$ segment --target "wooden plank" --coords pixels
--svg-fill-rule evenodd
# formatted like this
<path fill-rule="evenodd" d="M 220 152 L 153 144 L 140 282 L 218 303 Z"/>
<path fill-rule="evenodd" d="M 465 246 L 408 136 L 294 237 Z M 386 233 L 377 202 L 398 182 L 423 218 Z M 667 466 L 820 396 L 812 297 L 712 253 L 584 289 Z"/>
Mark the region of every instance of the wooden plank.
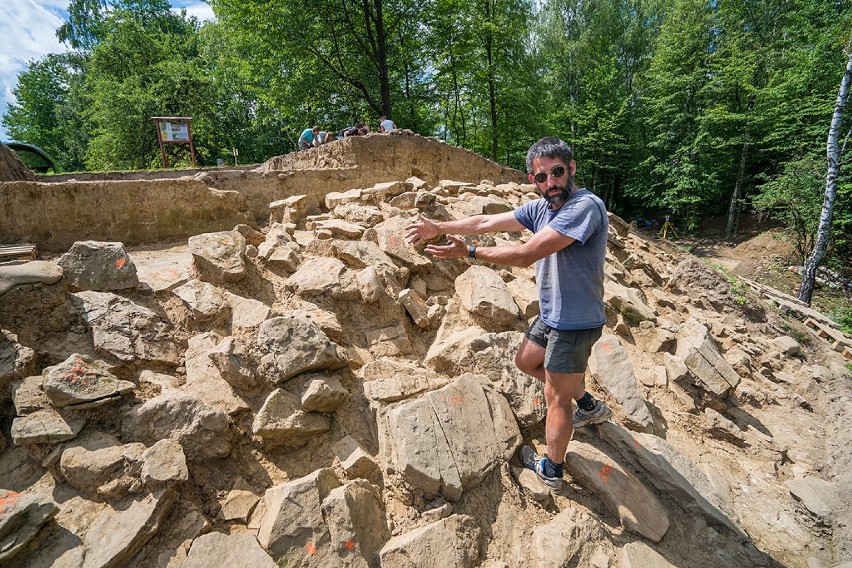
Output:
<path fill-rule="evenodd" d="M 33 244 L 26 244 L 22 245 L 0 245 L 0 262 L 15 260 L 36 260 L 38 256 L 37 247 Z"/>

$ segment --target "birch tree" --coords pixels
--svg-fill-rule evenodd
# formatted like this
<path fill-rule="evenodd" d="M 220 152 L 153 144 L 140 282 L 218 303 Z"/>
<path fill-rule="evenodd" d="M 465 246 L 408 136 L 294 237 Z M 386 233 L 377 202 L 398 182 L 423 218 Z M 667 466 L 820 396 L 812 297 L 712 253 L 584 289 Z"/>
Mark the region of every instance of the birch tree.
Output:
<path fill-rule="evenodd" d="M 847 46 L 848 58 L 838 93 L 832 118 L 827 141 L 827 169 L 824 199 L 814 249 L 804 264 L 798 298 L 809 305 L 812 299 L 816 271 L 827 250 L 831 227 L 836 196 L 837 182 L 842 158 L 847 147 L 852 129 L 848 130 L 841 146 L 840 136 L 843 123 L 843 112 L 849 97 L 850 82 L 852 82 L 852 38 Z"/>

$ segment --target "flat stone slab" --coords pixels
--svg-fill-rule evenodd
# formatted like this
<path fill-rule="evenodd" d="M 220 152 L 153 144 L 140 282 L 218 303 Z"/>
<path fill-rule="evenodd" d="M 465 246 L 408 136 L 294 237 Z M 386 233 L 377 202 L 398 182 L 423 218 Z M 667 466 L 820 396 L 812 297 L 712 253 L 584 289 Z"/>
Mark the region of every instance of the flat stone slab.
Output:
<path fill-rule="evenodd" d="M 138 253 L 134 255 L 138 278 L 141 284 L 147 285 L 155 292 L 170 291 L 192 279 L 193 258 L 186 245 L 182 245 L 174 247 L 145 253 Z"/>
<path fill-rule="evenodd" d="M 82 354 L 74 353 L 61 363 L 44 369 L 43 374 L 43 390 L 55 407 L 91 408 L 117 400 L 123 395 L 134 392 L 135 384 L 121 380 L 108 371 L 105 364 Z"/>
<path fill-rule="evenodd" d="M 0 488 L 0 536 L 0 563 L 12 557 L 36 535 L 42 526 L 52 519 L 58 512 L 59 508 L 49 496 L 30 493 L 20 493 Z"/>
<path fill-rule="evenodd" d="M 273 559 L 260 545 L 256 537 L 251 532 L 245 532 L 228 535 L 217 532 L 213 532 L 199 537 L 194 540 L 182 568 L 208 568 L 216 566 L 243 566 L 255 568 L 277 568 L 278 564 Z"/>
<path fill-rule="evenodd" d="M 287 380 L 296 375 L 307 371 L 325 369 L 337 369 L 346 366 L 346 360 L 339 355 L 335 344 L 331 342 L 318 326 L 308 319 L 296 316 L 281 316 L 264 321 L 260 326 L 257 336 L 257 347 L 261 354 L 258 369 L 259 373 L 272 383 L 279 383 Z"/>
<path fill-rule="evenodd" d="M 237 231 L 222 231 L 192 236 L 188 240 L 188 248 L 199 271 L 206 279 L 214 283 L 231 283 L 238 282 L 246 277 L 247 269 L 244 258 L 246 247 L 245 237 Z"/>
<path fill-rule="evenodd" d="M 329 419 L 322 414 L 311 412 L 307 412 L 303 409 L 297 396 L 280 389 L 276 389 L 267 398 L 255 417 L 252 428 L 254 434 L 261 437 L 267 443 L 284 445 L 303 442 L 305 439 L 328 431 L 331 426 Z"/>
<path fill-rule="evenodd" d="M 382 568 L 423 568 L 450 567 L 467 568 L 479 565 L 479 550 L 482 539 L 482 530 L 473 518 L 466 515 L 452 515 L 390 539 L 380 551 L 380 559 Z"/>
<path fill-rule="evenodd" d="M 59 281 L 63 275 L 63 271 L 60 265 L 53 262 L 43 261 L 31 261 L 23 263 L 0 265 L 0 297 L 8 291 L 8 290 L 17 285 L 38 283 L 49 284 L 53 284 Z"/>
<path fill-rule="evenodd" d="M 834 509 L 837 504 L 838 492 L 835 484 L 819 478 L 808 476 L 803 478 L 785 481 L 785 485 L 794 497 L 801 502 L 803 506 L 821 521 L 827 524 L 832 522 L 834 514 Z"/>
<path fill-rule="evenodd" d="M 160 489 L 140 499 L 132 501 L 128 507 L 122 509 L 106 508 L 89 528 L 83 539 L 86 549 L 86 555 L 82 568 L 103 568 L 127 565 L 127 561 L 155 534 L 170 511 L 178 496 L 177 492 L 171 489 Z"/>
<path fill-rule="evenodd" d="M 645 403 L 641 388 L 635 376 L 633 366 L 626 350 L 621 344 L 617 336 L 609 334 L 603 334 L 593 347 L 591 356 L 589 360 L 589 370 L 598 383 L 602 385 L 614 396 L 621 406 L 621 412 L 623 417 L 634 429 L 645 432 L 653 431 L 653 419 Z"/>
<path fill-rule="evenodd" d="M 611 513 L 618 517 L 623 527 L 653 542 L 659 542 L 669 529 L 669 518 L 666 511 L 654 495 L 637 479 L 628 473 L 618 464 L 612 461 L 609 457 L 590 445 L 575 441 L 569 447 L 565 460 L 565 468 L 574 480 L 599 496 Z"/>
<path fill-rule="evenodd" d="M 86 423 L 85 417 L 65 417 L 53 408 L 46 408 L 13 420 L 11 431 L 11 436 L 14 444 L 18 445 L 46 443 L 55 443 L 70 440 L 76 437 Z"/>

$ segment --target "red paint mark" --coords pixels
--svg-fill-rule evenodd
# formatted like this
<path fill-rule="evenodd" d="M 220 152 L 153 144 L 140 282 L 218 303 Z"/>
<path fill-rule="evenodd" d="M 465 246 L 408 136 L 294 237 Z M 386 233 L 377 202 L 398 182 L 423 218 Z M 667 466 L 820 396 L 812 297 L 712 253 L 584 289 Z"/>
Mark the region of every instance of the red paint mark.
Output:
<path fill-rule="evenodd" d="M 314 544 L 310 542 L 306 544 L 306 549 L 308 553 L 308 554 L 315 555 L 317 554 L 317 550 Z"/>
<path fill-rule="evenodd" d="M 344 544 L 347 550 L 352 550 L 355 548 L 356 544 L 355 542 L 351 540 L 347 540 Z"/>
<path fill-rule="evenodd" d="M 630 438 L 632 439 L 634 445 L 637 449 L 643 447 L 638 441 L 635 437 Z"/>
<path fill-rule="evenodd" d="M 2 497 L 0 497 L 0 514 L 5 513 L 7 509 L 17 501 L 21 494 L 13 491 L 9 491 Z"/>
<path fill-rule="evenodd" d="M 542 405 L 542 399 L 539 397 L 534 397 L 532 400 L 532 405 L 536 408 L 541 407 Z"/>
<path fill-rule="evenodd" d="M 610 464 L 604 464 L 603 468 L 598 472 L 598 476 L 602 479 L 604 483 L 608 483 L 609 479 L 608 475 L 613 469 Z"/>
<path fill-rule="evenodd" d="M 451 406 L 455 407 L 459 406 L 463 404 L 463 397 L 460 395 L 454 395 L 450 400 L 450 402 Z"/>
<path fill-rule="evenodd" d="M 126 260 L 124 259 L 119 259 L 117 260 L 116 260 L 115 264 L 117 268 L 122 268 L 125 266 L 126 262 Z"/>
<path fill-rule="evenodd" d="M 65 379 L 70 381 L 71 384 L 75 384 L 79 383 L 84 385 L 88 384 L 87 375 L 90 371 L 89 365 L 83 360 L 78 358 L 74 362 L 74 366 L 63 375 Z"/>
<path fill-rule="evenodd" d="M 609 351 L 613 350 L 613 346 L 611 344 L 607 343 L 602 343 L 604 344 L 600 344 L 599 348 L 604 351 Z"/>

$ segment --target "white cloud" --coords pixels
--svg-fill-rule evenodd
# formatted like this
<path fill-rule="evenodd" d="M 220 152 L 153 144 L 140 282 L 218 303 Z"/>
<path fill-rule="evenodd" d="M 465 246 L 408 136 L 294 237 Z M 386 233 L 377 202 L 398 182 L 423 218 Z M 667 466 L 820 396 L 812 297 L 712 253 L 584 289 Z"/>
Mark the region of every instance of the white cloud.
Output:
<path fill-rule="evenodd" d="M 58 14 L 67 7 L 67 0 L 6 0 L 0 4 L 0 114 L 6 113 L 8 102 L 15 102 L 11 91 L 17 84 L 17 75 L 26 69 L 26 64 L 31 60 L 40 58 L 49 53 L 60 53 L 67 50 L 65 46 L 59 42 L 55 35 L 56 29 L 63 24 L 63 18 Z M 0 124 L 0 139 L 6 140 L 6 130 Z"/>
<path fill-rule="evenodd" d="M 187 16 L 193 16 L 201 22 L 211 20 L 215 20 L 215 16 L 211 6 L 208 4 L 201 2 L 194 2 L 190 3 L 182 2 L 174 2 L 173 5 L 172 12 L 179 13 L 182 8 L 186 9 Z"/>

